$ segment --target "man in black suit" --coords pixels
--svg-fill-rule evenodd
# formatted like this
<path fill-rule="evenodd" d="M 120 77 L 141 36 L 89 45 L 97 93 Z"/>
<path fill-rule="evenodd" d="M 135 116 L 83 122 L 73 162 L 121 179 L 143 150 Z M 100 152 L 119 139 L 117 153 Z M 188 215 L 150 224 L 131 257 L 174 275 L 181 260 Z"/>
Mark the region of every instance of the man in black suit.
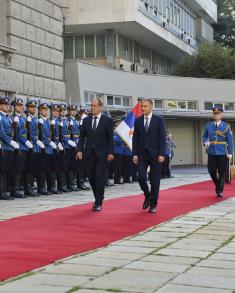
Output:
<path fill-rule="evenodd" d="M 91 103 L 91 116 L 84 118 L 80 131 L 80 137 L 78 147 L 77 159 L 82 160 L 84 155 L 85 162 L 84 162 L 87 169 L 88 178 L 95 197 L 95 202 L 93 206 L 93 211 L 101 211 L 101 208 L 104 197 L 104 193 L 106 177 L 107 162 L 113 160 L 114 156 L 114 148 L 113 131 L 114 127 L 112 119 L 108 117 L 101 114 L 103 106 L 103 103 L 101 99 L 94 99 Z"/>
<path fill-rule="evenodd" d="M 133 140 L 133 162 L 137 165 L 138 173 L 138 178 L 140 186 L 143 191 L 145 196 L 145 200 L 143 204 L 143 209 L 147 209 L 149 207 L 149 213 L 155 213 L 158 200 L 160 184 L 161 174 L 161 165 L 164 161 L 165 148 L 166 138 L 166 132 L 164 122 L 162 118 L 152 113 L 153 103 L 151 99 L 144 99 L 141 104 L 143 115 L 135 120 Z M 150 181 L 151 189 L 150 191 L 147 182 L 147 170 L 150 165 Z"/>

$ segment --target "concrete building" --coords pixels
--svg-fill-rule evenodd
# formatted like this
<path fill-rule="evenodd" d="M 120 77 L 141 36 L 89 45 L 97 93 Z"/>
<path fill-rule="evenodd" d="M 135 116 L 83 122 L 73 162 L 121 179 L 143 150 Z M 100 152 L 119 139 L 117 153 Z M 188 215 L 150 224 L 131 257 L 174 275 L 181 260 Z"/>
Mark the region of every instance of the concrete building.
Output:
<path fill-rule="evenodd" d="M 17 93 L 26 96 L 30 95 L 35 97 L 65 99 L 65 89 L 63 63 L 64 62 L 63 45 L 63 17 L 61 5 L 61 0 L 0 0 L 0 94 L 7 93 L 10 97 Z"/>

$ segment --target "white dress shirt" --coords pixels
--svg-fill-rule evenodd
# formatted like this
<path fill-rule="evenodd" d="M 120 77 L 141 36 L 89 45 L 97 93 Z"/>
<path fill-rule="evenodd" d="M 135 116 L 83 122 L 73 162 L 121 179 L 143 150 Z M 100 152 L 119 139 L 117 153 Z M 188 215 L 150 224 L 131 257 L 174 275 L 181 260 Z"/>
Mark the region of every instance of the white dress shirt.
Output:
<path fill-rule="evenodd" d="M 96 116 L 94 114 L 92 117 L 92 128 L 93 130 L 94 119 L 95 121 L 94 117 L 97 117 L 96 122 L 96 128 L 97 128 L 102 114 L 100 112 L 100 114 Z"/>

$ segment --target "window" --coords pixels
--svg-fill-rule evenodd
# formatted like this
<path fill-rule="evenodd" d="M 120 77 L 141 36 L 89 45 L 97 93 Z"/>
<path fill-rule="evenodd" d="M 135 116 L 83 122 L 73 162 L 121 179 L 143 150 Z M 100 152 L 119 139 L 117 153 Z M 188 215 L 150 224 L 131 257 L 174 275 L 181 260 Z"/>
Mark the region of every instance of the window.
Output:
<path fill-rule="evenodd" d="M 108 106 L 131 107 L 132 105 L 132 98 L 130 97 L 114 96 L 108 95 L 107 98 L 107 104 Z"/>
<path fill-rule="evenodd" d="M 154 100 L 154 107 L 155 109 L 159 109 L 163 108 L 163 101 L 161 100 Z"/>
<path fill-rule="evenodd" d="M 133 41 L 127 38 L 120 35 L 119 36 L 119 53 L 120 57 L 131 62 L 133 62 Z"/>
<path fill-rule="evenodd" d="M 96 38 L 96 57 L 104 57 L 105 55 L 105 36 L 103 35 L 97 35 Z"/>
<path fill-rule="evenodd" d="M 113 96 L 107 96 L 107 105 L 113 105 L 114 104 L 113 100 Z"/>
<path fill-rule="evenodd" d="M 130 98 L 128 97 L 123 97 L 123 106 L 126 107 L 130 107 Z"/>
<path fill-rule="evenodd" d="M 223 102 L 225 103 L 219 102 L 205 102 L 204 107 L 205 105 L 205 110 L 210 111 L 215 107 L 220 107 L 225 111 L 234 111 L 234 103 L 228 102 Z"/>
<path fill-rule="evenodd" d="M 183 101 L 173 100 L 169 100 L 168 103 L 168 109 L 171 110 L 196 110 L 197 108 L 197 102 L 195 101 Z"/>
<path fill-rule="evenodd" d="M 85 36 L 85 57 L 88 58 L 94 58 L 95 56 L 95 48 L 94 35 L 90 35 L 92 36 Z"/>
<path fill-rule="evenodd" d="M 65 39 L 64 45 L 65 49 L 64 47 L 65 55 L 65 59 L 72 59 L 74 55 L 73 54 L 73 36 L 66 36 Z"/>
<path fill-rule="evenodd" d="M 122 105 L 122 101 L 121 97 L 115 97 L 115 105 L 117 106 L 121 106 Z"/>
<path fill-rule="evenodd" d="M 82 36 L 76 36 L 75 39 L 75 58 L 84 58 L 84 37 Z"/>
<path fill-rule="evenodd" d="M 93 92 L 86 92 L 85 90 L 84 95 L 86 105 L 90 105 L 92 100 L 96 98 L 99 98 L 103 100 L 104 102 L 104 95 L 102 94 L 97 93 Z"/>

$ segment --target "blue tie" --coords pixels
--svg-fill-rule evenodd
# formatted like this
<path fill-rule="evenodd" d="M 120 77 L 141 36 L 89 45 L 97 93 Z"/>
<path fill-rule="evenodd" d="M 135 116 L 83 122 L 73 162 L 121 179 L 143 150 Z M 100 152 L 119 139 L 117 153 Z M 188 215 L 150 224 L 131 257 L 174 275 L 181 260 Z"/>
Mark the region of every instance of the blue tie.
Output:
<path fill-rule="evenodd" d="M 148 117 L 144 118 L 146 119 L 145 126 L 145 132 L 148 133 L 149 123 L 149 118 Z"/>

